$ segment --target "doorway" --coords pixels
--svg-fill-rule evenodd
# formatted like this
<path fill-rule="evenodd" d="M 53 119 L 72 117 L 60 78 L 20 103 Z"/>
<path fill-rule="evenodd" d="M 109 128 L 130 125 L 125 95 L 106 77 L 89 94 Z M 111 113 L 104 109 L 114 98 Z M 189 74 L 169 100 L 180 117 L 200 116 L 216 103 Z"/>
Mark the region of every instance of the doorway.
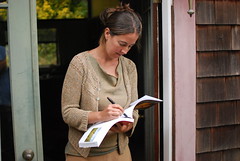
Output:
<path fill-rule="evenodd" d="M 18 158 L 26 148 L 26 140 L 21 139 L 21 137 L 28 139 L 33 137 L 37 140 L 29 139 L 35 144 L 29 149 L 33 149 L 38 160 L 53 161 L 64 161 L 64 148 L 67 142 L 67 126 L 63 121 L 61 115 L 61 90 L 64 77 L 67 67 L 72 57 L 78 53 L 92 48 L 97 45 L 99 34 L 101 30 L 99 26 L 99 22 L 97 18 L 74 19 L 66 19 L 38 20 L 35 24 L 33 14 L 37 14 L 32 9 L 30 13 L 23 12 L 24 15 L 19 14 L 20 10 L 28 10 L 28 6 L 34 6 L 30 0 L 26 0 L 21 4 L 14 4 L 9 0 L 5 8 L 7 9 L 11 5 L 12 10 L 8 11 L 16 15 L 22 16 L 18 21 L 13 17 L 9 27 L 10 38 L 8 43 L 13 47 L 11 50 L 12 56 L 11 65 L 13 65 L 12 72 L 12 89 L 16 95 L 12 96 L 14 101 L 14 129 L 19 137 L 14 138 L 16 146 L 22 148 L 16 152 Z M 136 63 L 139 73 L 139 97 L 146 94 L 155 96 L 156 92 L 161 96 L 161 85 L 157 87 L 157 91 L 154 90 L 156 81 L 153 74 L 156 70 L 156 66 L 152 66 L 154 63 L 154 51 L 152 47 L 153 37 L 154 19 L 152 13 L 152 1 L 148 0 L 136 1 L 138 0 L 131 0 L 131 6 L 143 16 L 144 34 L 143 45 L 140 52 L 134 47 L 127 56 Z M 159 131 L 154 131 L 155 128 L 161 129 L 160 119 L 155 123 L 154 115 L 156 111 L 152 110 L 140 111 L 140 118 L 135 132 L 133 136 L 130 140 L 130 146 L 134 161 L 156 160 L 160 155 L 162 148 L 158 147 L 162 139 Z M 36 55 L 35 55 L 37 47 L 39 50 L 39 44 L 44 49 L 50 49 L 46 52 L 53 52 L 56 60 L 36 67 Z M 23 55 L 18 54 L 17 48 L 30 47 L 28 52 L 22 51 Z M 26 31 L 27 18 L 33 19 Z M 35 29 L 38 28 L 38 46 L 35 41 L 37 37 Z M 19 28 L 11 28 L 16 23 L 21 24 Z M 21 120 L 24 126 L 18 126 L 17 120 Z M 19 77 L 22 69 L 25 77 Z M 161 71 L 161 64 L 158 64 L 157 70 Z M 22 89 L 26 97 L 18 90 Z M 157 116 L 161 116 L 161 111 L 158 111 Z M 12 41 L 15 36 L 20 39 Z M 34 134 L 30 137 L 25 133 Z M 157 62 L 161 62 L 160 55 Z M 88 0 L 89 4 L 95 2 Z M 23 84 L 18 84 L 21 79 Z M 35 126 L 31 126 L 32 122 L 34 122 Z M 30 36 L 26 40 L 26 35 Z M 18 135 L 17 131 L 22 131 Z M 7 25 L 6 21 L 2 23 Z M 21 43 L 22 39 L 26 41 Z M 160 79 L 158 83 L 162 84 Z M 91 10 L 91 7 L 86 7 Z M 156 142 L 156 137 L 159 137 Z M 25 128 L 19 129 L 21 127 Z"/>

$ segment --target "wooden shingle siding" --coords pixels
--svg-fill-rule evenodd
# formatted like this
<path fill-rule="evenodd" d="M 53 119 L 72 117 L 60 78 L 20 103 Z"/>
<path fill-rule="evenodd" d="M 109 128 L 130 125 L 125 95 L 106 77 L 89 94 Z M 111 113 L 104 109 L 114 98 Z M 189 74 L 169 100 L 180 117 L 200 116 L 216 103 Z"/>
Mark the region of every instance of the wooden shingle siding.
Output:
<path fill-rule="evenodd" d="M 197 54 L 197 78 L 212 77 L 232 76 L 236 76 L 240 74 L 240 51 L 220 51 L 222 52 L 217 51 L 215 52 L 202 52 Z"/>
<path fill-rule="evenodd" d="M 212 152 L 224 150 L 239 148 L 240 146 L 240 126 L 234 125 L 230 126 L 225 126 L 213 128 L 209 128 L 199 129 L 197 132 L 198 137 L 196 141 L 197 141 L 197 153 L 202 153 L 211 151 Z"/>
<path fill-rule="evenodd" d="M 240 38 L 239 40 L 240 32 L 240 26 L 238 25 L 233 25 L 229 26 L 225 25 L 221 26 L 212 26 L 204 25 L 199 25 L 197 28 L 197 30 L 196 34 L 198 38 L 197 41 L 197 51 L 217 51 L 236 50 L 240 50 Z"/>
<path fill-rule="evenodd" d="M 201 154 L 197 154 L 196 159 L 198 161 L 239 161 L 239 159 L 240 149 L 230 149 L 232 150 L 227 150 L 218 152 L 206 153 Z"/>
<path fill-rule="evenodd" d="M 216 102 L 209 103 L 197 104 L 197 109 L 196 113 L 197 115 L 196 126 L 198 129 L 203 128 L 207 128 L 223 126 L 230 125 L 236 125 L 240 124 L 240 101 L 230 101 L 226 102 L 220 102 L 214 103 Z"/>
<path fill-rule="evenodd" d="M 216 24 L 238 24 L 238 22 L 236 18 L 238 13 L 238 9 L 237 6 L 239 3 L 238 1 L 234 0 L 218 0 L 216 1 L 215 2 L 215 14 Z"/>
<path fill-rule="evenodd" d="M 240 76 L 236 76 L 234 77 L 223 77 L 211 78 L 207 78 L 197 79 L 197 103 L 211 102 L 222 101 L 236 100 L 240 99 Z"/>
<path fill-rule="evenodd" d="M 198 0 L 196 4 L 196 23 L 199 24 L 213 24 L 214 21 L 215 23 L 215 12 L 214 1 L 200 0 Z"/>
<path fill-rule="evenodd" d="M 234 26 L 234 27 L 231 33 L 232 35 L 232 50 L 240 50 L 240 26 L 238 25 L 239 26 Z"/>
<path fill-rule="evenodd" d="M 196 161 L 240 161 L 240 0 L 196 0 L 196 71 L 197 75 L 196 80 L 196 101 Z"/>
<path fill-rule="evenodd" d="M 199 24 L 205 25 L 208 24 L 214 24 L 218 25 L 223 24 L 229 25 L 227 24 L 240 24 L 240 1 L 236 0 L 197 0 L 196 7 L 196 23 Z"/>

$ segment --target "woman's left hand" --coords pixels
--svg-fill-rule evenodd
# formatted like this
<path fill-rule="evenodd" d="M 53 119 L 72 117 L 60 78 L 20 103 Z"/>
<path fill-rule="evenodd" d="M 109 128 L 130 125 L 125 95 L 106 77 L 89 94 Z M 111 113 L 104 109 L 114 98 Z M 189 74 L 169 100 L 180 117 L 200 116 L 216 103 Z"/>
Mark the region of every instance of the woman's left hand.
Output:
<path fill-rule="evenodd" d="M 132 130 L 133 124 L 134 123 L 118 122 L 120 123 L 116 123 L 113 127 L 112 126 L 110 130 L 113 132 L 118 133 L 124 133 L 130 130 L 131 128 Z"/>

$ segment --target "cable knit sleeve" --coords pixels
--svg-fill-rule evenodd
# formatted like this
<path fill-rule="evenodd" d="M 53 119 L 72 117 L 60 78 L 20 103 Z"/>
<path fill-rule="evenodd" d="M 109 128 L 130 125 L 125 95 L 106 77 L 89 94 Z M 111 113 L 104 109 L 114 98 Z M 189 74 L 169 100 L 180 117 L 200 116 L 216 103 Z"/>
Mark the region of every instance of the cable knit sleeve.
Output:
<path fill-rule="evenodd" d="M 68 125 L 77 129 L 81 131 L 85 131 L 87 130 L 88 122 L 88 113 L 91 111 L 84 110 L 80 107 L 82 88 L 82 84 L 84 80 L 84 68 L 80 58 L 79 59 L 78 55 L 74 57 L 70 63 L 67 71 L 65 77 L 62 90 L 62 113 L 63 119 Z"/>

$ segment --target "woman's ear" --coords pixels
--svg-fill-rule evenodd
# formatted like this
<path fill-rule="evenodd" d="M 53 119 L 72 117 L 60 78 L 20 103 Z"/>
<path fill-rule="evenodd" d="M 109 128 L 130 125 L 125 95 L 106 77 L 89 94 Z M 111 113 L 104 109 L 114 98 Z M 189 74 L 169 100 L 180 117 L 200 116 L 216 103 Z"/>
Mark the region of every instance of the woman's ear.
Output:
<path fill-rule="evenodd" d="M 110 29 L 107 27 L 106 29 L 105 27 L 104 33 L 105 39 L 108 40 L 111 35 L 110 33 Z"/>

